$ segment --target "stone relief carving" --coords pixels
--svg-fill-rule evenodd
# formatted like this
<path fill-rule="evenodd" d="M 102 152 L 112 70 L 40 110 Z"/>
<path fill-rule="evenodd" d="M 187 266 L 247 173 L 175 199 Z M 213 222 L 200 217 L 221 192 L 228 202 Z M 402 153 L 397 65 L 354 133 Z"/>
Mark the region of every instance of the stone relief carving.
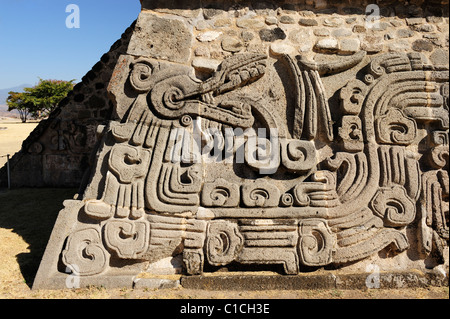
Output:
<path fill-rule="evenodd" d="M 286 274 L 296 274 L 306 267 L 340 266 L 369 257 L 388 247 L 400 253 L 411 247 L 410 229 L 415 227 L 420 253 L 426 255 L 437 253 L 443 258 L 444 248 L 448 246 L 449 179 L 448 174 L 448 71 L 429 64 L 418 54 L 385 53 L 368 60 L 364 51 L 326 63 L 307 61 L 299 56 L 280 55 L 275 58 L 256 53 L 235 54 L 223 60 L 215 73 L 205 80 L 195 78 L 190 67 L 175 63 L 128 55 L 121 56 L 109 88 L 115 107 L 116 119 L 104 128 L 94 173 L 82 199 L 83 207 L 78 214 L 81 230 L 71 233 L 64 247 L 61 261 L 65 266 L 77 265 L 80 276 L 96 276 L 124 260 L 140 264 L 182 254 L 187 274 L 202 274 L 205 264 L 217 267 L 232 264 L 281 264 Z M 280 62 L 286 69 L 288 94 L 294 96 L 293 103 L 283 103 L 292 111 L 284 123 L 255 90 L 268 90 L 265 83 L 266 74 L 278 74 L 274 64 Z M 337 94 L 339 105 L 331 105 L 322 79 L 357 67 L 360 75 L 343 83 Z"/>

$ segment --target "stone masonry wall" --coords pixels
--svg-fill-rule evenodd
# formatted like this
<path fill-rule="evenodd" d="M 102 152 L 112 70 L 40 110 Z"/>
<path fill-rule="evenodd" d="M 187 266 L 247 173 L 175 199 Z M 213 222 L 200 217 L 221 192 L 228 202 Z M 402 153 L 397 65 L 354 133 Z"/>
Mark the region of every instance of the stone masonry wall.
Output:
<path fill-rule="evenodd" d="M 193 66 L 199 71 L 213 71 L 223 58 L 237 52 L 258 52 L 276 54 L 284 53 L 300 54 L 307 59 L 313 58 L 318 54 L 332 54 L 347 55 L 362 50 L 372 55 L 384 52 L 420 52 L 429 58 L 431 63 L 448 64 L 448 36 L 449 30 L 448 3 L 439 1 L 430 2 L 418 1 L 314 1 L 309 1 L 209 1 L 202 1 L 201 5 L 205 8 L 200 10 L 200 1 L 189 2 L 184 9 L 176 1 L 160 4 L 156 1 L 144 1 L 144 7 L 157 13 L 165 13 L 180 17 L 191 27 L 193 41 L 185 44 L 191 48 L 184 48 L 192 54 L 183 56 L 183 62 L 191 61 Z M 377 3 L 378 11 L 369 10 L 366 15 L 366 7 Z"/>

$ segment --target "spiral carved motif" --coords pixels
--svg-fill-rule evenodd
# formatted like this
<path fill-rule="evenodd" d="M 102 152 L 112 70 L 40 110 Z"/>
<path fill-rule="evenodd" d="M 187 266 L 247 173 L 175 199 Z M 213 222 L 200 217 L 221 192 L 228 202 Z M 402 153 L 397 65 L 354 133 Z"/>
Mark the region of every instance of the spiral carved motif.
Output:
<path fill-rule="evenodd" d="M 299 230 L 300 234 L 299 244 L 298 246 L 300 258 L 303 264 L 310 266 L 319 266 L 329 264 L 332 259 L 332 252 L 334 244 L 334 238 L 331 231 L 324 220 L 318 220 L 313 219 L 309 220 L 301 221 Z"/>
<path fill-rule="evenodd" d="M 146 61 L 144 62 L 137 62 L 134 66 L 129 78 L 132 85 L 138 92 L 144 93 L 149 91 L 154 83 L 151 76 L 153 72 L 154 66 L 150 62 Z"/>
<path fill-rule="evenodd" d="M 68 240 L 66 248 L 62 254 L 62 260 L 64 264 L 78 275 L 83 276 L 89 276 L 99 274 L 106 268 L 109 259 L 109 255 L 103 247 L 100 233 L 97 229 L 91 228 L 89 229 L 81 230 L 71 235 Z"/>

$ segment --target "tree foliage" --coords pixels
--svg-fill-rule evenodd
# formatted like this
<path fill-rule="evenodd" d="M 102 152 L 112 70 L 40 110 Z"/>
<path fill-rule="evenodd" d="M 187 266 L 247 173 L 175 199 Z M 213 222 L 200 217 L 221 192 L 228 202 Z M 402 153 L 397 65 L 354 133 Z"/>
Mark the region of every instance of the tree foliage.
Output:
<path fill-rule="evenodd" d="M 46 80 L 40 79 L 39 83 L 35 86 L 31 88 L 25 88 L 23 93 L 13 92 L 9 92 L 9 96 L 7 100 L 8 107 L 8 111 L 16 110 L 19 112 L 22 122 L 26 122 L 28 116 L 40 119 L 48 116 L 58 104 L 61 100 L 65 98 L 70 91 L 72 91 L 74 84 L 74 80 L 69 81 L 55 80 Z"/>

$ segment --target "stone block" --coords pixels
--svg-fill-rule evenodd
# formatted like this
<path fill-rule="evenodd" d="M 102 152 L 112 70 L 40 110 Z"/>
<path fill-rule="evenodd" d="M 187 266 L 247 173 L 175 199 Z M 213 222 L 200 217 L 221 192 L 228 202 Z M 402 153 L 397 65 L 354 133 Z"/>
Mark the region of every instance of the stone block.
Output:
<path fill-rule="evenodd" d="M 426 39 L 418 39 L 412 43 L 412 48 L 414 51 L 423 52 L 423 51 L 430 52 L 434 50 L 434 46 L 432 42 Z"/>
<path fill-rule="evenodd" d="M 163 18 L 147 12 L 142 12 L 139 16 L 136 25 L 136 29 L 131 38 L 127 53 L 131 55 L 148 57 L 182 63 L 188 61 L 190 56 L 190 48 L 193 36 L 191 31 L 187 24 L 180 20 L 167 17 Z"/>
<path fill-rule="evenodd" d="M 365 36 L 363 41 L 361 43 L 361 49 L 370 53 L 374 53 L 383 51 L 384 47 L 384 44 L 383 37 L 377 36 Z"/>
<path fill-rule="evenodd" d="M 300 18 L 299 20 L 299 24 L 305 26 L 318 26 L 318 21 L 316 19 L 308 18 Z"/>
<path fill-rule="evenodd" d="M 222 47 L 222 48 L 224 51 L 233 52 L 238 52 L 242 50 L 243 48 L 243 44 L 241 40 L 237 38 L 231 37 L 224 37 L 221 43 Z"/>
<path fill-rule="evenodd" d="M 339 50 L 342 52 L 347 53 L 354 53 L 359 51 L 360 47 L 360 43 L 359 39 L 355 39 L 349 38 L 351 39 L 344 39 L 340 40 L 339 46 Z"/>
<path fill-rule="evenodd" d="M 317 41 L 314 47 L 316 50 L 321 51 L 334 51 L 338 50 L 339 46 L 338 40 L 334 38 L 324 38 L 326 39 L 321 39 Z"/>
<path fill-rule="evenodd" d="M 263 29 L 259 31 L 259 35 L 261 40 L 265 42 L 272 42 L 276 40 L 282 40 L 286 38 L 286 35 L 284 31 L 280 28 L 275 28 L 273 29 Z"/>
<path fill-rule="evenodd" d="M 207 31 L 200 34 L 196 37 L 198 41 L 203 42 L 210 42 L 215 40 L 221 36 L 222 34 L 222 32 L 216 31 Z"/>

